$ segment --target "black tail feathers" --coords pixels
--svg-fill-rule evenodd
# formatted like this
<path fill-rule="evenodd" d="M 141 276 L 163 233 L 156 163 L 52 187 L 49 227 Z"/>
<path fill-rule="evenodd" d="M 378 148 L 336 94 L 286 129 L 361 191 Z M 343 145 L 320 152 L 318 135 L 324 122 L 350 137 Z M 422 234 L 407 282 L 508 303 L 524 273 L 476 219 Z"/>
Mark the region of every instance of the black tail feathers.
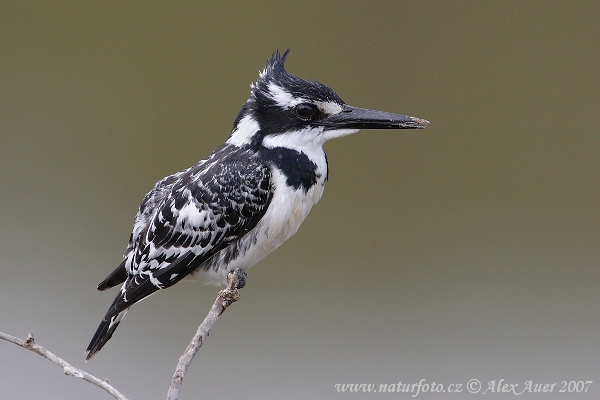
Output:
<path fill-rule="evenodd" d="M 99 352 L 108 341 L 112 337 L 113 333 L 119 325 L 120 321 L 125 314 L 127 310 L 126 310 L 113 317 L 108 320 L 109 321 L 104 320 L 101 322 L 89 344 L 85 353 L 86 355 L 86 361 L 90 360 L 97 352 Z"/>

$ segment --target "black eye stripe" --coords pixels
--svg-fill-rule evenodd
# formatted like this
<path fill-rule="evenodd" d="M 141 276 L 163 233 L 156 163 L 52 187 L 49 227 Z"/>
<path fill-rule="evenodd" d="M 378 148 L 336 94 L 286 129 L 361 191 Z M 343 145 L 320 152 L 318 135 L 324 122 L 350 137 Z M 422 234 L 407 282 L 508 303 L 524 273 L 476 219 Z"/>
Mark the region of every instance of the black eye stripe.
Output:
<path fill-rule="evenodd" d="M 314 104 L 306 103 L 300 103 L 302 104 L 298 104 L 295 108 L 296 113 L 301 119 L 306 120 L 311 120 L 315 118 L 318 114 L 318 108 Z"/>

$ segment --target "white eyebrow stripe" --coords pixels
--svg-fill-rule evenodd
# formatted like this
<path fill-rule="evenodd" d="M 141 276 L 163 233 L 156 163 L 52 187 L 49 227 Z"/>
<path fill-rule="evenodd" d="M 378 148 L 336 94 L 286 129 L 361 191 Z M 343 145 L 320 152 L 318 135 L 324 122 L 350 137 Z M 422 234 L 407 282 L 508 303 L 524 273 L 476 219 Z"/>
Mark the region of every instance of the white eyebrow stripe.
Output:
<path fill-rule="evenodd" d="M 283 108 L 288 109 L 302 103 L 308 103 L 315 104 L 324 113 L 328 115 L 334 115 L 343 111 L 342 105 L 341 105 L 334 101 L 317 101 L 311 100 L 301 97 L 296 98 L 284 88 L 273 83 L 269 83 L 268 86 L 269 94 L 272 100 L 275 101 L 278 106 Z"/>
<path fill-rule="evenodd" d="M 283 88 L 273 83 L 269 83 L 268 88 L 270 96 L 277 104 L 279 106 L 286 109 L 290 108 L 300 103 L 301 100 L 293 97 L 290 93 Z"/>

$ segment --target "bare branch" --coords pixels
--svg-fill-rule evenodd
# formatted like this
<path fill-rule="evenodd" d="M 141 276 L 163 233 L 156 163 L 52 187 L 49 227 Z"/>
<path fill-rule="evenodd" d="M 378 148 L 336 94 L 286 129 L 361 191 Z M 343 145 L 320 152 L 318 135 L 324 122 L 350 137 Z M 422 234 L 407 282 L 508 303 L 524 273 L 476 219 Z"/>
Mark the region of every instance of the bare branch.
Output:
<path fill-rule="evenodd" d="M 228 275 L 228 285 L 226 289 L 220 291 L 211 309 L 203 321 L 198 328 L 196 333 L 188 345 L 185 351 L 180 358 L 173 376 L 171 385 L 167 395 L 167 400 L 178 400 L 180 389 L 186 372 L 190 365 L 195 355 L 202 346 L 220 315 L 234 302 L 239 299 L 239 290 L 245 286 L 247 275 L 242 269 L 237 269 Z"/>
<path fill-rule="evenodd" d="M 63 368 L 64 374 L 79 378 L 91 383 L 103 389 L 113 396 L 116 400 L 128 400 L 127 398 L 105 380 L 101 380 L 94 376 L 84 371 L 73 366 L 61 358 L 57 356 L 43 347 L 35 343 L 33 335 L 30 332 L 25 340 L 0 332 L 0 338 L 7 341 L 29 350 L 49 360 Z"/>
<path fill-rule="evenodd" d="M 220 315 L 234 302 L 239 299 L 239 290 L 245 286 L 247 275 L 243 270 L 237 269 L 228 275 L 228 287 L 220 291 L 212 307 L 179 360 L 167 396 L 167 400 L 177 400 L 185 374 L 195 355 L 202 346 Z M 33 336 L 30 332 L 25 340 L 0 332 L 0 339 L 10 342 L 29 350 L 51 361 L 62 368 L 64 373 L 91 383 L 103 389 L 118 400 L 129 400 L 125 396 L 112 386 L 106 380 L 102 380 L 84 371 L 73 366 L 53 353 L 35 343 Z"/>

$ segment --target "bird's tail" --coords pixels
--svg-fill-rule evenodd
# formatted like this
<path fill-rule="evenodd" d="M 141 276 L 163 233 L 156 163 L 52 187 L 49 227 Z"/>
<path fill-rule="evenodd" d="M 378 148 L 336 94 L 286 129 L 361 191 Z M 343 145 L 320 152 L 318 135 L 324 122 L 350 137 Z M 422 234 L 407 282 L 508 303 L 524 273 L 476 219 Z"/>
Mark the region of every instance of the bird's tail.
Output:
<path fill-rule="evenodd" d="M 99 352 L 106 343 L 112 336 L 113 332 L 115 331 L 123 317 L 124 317 L 128 310 L 127 308 L 116 315 L 113 316 L 107 320 L 102 320 L 89 344 L 85 353 L 86 355 L 86 361 L 90 360 L 97 352 Z"/>

